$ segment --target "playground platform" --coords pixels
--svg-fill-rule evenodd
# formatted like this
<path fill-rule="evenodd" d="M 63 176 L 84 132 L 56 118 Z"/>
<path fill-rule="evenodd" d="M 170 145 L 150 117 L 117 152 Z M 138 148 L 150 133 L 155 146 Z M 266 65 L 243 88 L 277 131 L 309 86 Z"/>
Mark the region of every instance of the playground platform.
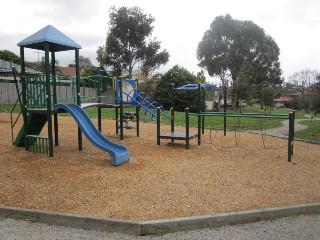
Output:
<path fill-rule="evenodd" d="M 187 137 L 185 132 L 169 132 L 171 133 L 160 134 L 160 138 L 164 139 L 179 140 L 186 140 L 187 138 Z M 192 139 L 198 137 L 198 134 L 196 133 L 190 133 L 189 135 L 189 139 Z"/>

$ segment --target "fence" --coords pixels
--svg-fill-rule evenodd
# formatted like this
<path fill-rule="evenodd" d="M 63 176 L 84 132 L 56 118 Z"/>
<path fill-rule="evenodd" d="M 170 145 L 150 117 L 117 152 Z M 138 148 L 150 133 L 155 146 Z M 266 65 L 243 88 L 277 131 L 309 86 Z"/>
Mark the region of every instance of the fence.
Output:
<path fill-rule="evenodd" d="M 0 77 L 0 104 L 14 104 L 18 98 L 18 95 L 16 91 L 15 85 L 13 80 L 2 80 Z M 75 95 L 73 92 L 74 87 L 70 84 L 60 84 L 56 87 L 56 91 L 58 102 L 62 102 L 66 104 L 75 102 Z M 81 87 L 80 90 L 82 98 L 82 101 L 97 101 L 97 93 L 95 88 L 89 87 Z M 114 97 L 114 92 L 112 88 L 108 88 L 99 94 L 104 97 L 101 98 L 101 102 L 108 103 L 114 103 L 113 95 Z M 21 91 L 21 83 L 18 83 L 19 88 Z M 108 98 L 104 96 L 110 96 Z M 52 91 L 51 89 L 51 93 L 53 93 Z"/>
<path fill-rule="evenodd" d="M 14 104 L 18 98 L 18 95 L 16 90 L 15 85 L 13 81 L 1 81 L 1 78 L 0 80 L 0 104 Z M 19 87 L 21 91 L 21 84 L 19 84 Z"/>

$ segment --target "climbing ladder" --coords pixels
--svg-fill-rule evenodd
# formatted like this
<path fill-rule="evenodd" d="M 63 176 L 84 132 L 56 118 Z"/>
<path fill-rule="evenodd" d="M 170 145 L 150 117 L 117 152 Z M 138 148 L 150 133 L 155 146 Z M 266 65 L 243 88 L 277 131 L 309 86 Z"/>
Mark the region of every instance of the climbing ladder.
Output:
<path fill-rule="evenodd" d="M 22 92 L 19 88 L 18 79 L 22 80 L 21 76 L 14 67 L 13 69 L 14 81 L 16 88 L 18 98 L 11 111 L 11 120 L 12 142 L 14 146 L 21 147 L 26 147 L 26 150 L 36 152 L 47 155 L 48 150 L 43 150 L 43 147 L 38 147 L 39 143 L 39 139 L 41 139 L 40 143 L 46 146 L 47 137 L 43 137 L 39 136 L 43 128 L 47 121 L 47 116 L 44 110 L 40 110 L 32 112 L 28 112 L 28 108 L 35 109 L 43 109 L 46 105 L 46 100 L 45 85 L 43 80 L 44 78 L 40 76 L 34 76 L 28 79 L 25 79 L 26 83 L 26 103 L 24 106 L 22 99 Z M 17 135 L 14 138 L 14 129 L 16 126 L 21 115 L 23 116 L 23 121 L 26 125 L 24 123 Z M 20 107 L 20 111 L 17 116 L 14 121 L 13 113 L 18 105 L 19 102 Z"/>
<path fill-rule="evenodd" d="M 127 96 L 128 100 L 133 102 L 134 103 L 138 106 L 142 108 L 145 112 L 146 116 L 150 116 L 152 118 L 157 119 L 157 109 L 159 106 L 156 101 L 151 101 L 151 98 L 147 96 L 144 96 L 144 92 L 141 92 L 139 91 L 135 88 L 134 88 L 129 92 L 128 93 L 124 92 L 122 93 Z M 169 119 L 170 121 L 171 117 L 164 113 L 162 107 L 160 107 L 162 111 L 161 110 L 161 115 L 162 115 L 168 119 Z M 135 93 L 137 94 L 132 94 L 133 91 L 137 92 Z"/>
<path fill-rule="evenodd" d="M 34 136 L 38 136 L 42 130 L 47 120 L 47 118 L 46 114 L 29 113 L 27 116 L 27 132 L 26 136 L 32 135 Z M 22 127 L 19 132 L 14 141 L 13 142 L 14 145 L 18 147 L 24 147 L 25 145 L 25 137 L 24 139 L 25 133 L 25 129 L 26 128 Z"/>

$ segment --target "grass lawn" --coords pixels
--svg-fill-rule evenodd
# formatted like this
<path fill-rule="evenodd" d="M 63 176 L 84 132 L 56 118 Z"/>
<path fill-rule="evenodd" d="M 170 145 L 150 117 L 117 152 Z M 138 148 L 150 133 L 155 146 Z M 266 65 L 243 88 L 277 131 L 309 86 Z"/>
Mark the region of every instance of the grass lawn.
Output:
<path fill-rule="evenodd" d="M 296 132 L 295 135 L 296 138 L 305 139 L 320 142 L 320 120 L 315 121 L 311 122 L 310 120 L 305 120 L 300 123 L 302 124 L 308 126 L 308 129 L 301 131 Z"/>
<path fill-rule="evenodd" d="M 13 108 L 14 104 L 0 104 L 0 112 L 11 112 L 12 108 Z M 20 112 L 20 107 L 18 104 L 15 108 L 14 112 Z"/>
<path fill-rule="evenodd" d="M 244 118 L 234 117 L 227 117 L 227 128 L 232 129 L 236 128 L 239 130 L 256 130 L 273 128 L 279 126 L 283 120 L 281 119 L 261 119 L 242 117 Z M 309 127 L 307 130 L 302 131 L 295 134 L 297 138 L 305 139 L 310 140 L 320 141 L 320 121 L 312 122 L 309 120 L 301 122 Z M 253 106 L 249 106 L 241 109 L 242 112 L 247 113 L 255 113 L 278 114 L 286 114 L 291 111 L 287 109 L 276 109 L 268 110 L 267 112 L 258 105 Z M 213 117 L 205 117 L 205 128 L 219 129 L 223 129 L 223 117 L 219 116 L 215 116 Z M 185 125 L 185 112 L 175 112 L 175 125 Z M 102 110 L 102 118 L 107 119 L 115 119 L 115 109 L 110 109 L 106 108 Z M 91 108 L 86 108 L 85 110 L 91 118 L 98 118 L 98 112 L 96 106 Z M 5 112 L 11 112 L 14 104 L 0 104 L 0 111 Z M 144 111 L 140 111 L 140 121 L 154 121 L 155 119 L 150 116 L 146 115 Z M 198 120 L 196 116 L 190 116 L 190 126 L 196 127 L 198 123 Z M 305 117 L 303 112 L 296 112 L 296 119 L 304 119 Z M 131 108 L 125 108 L 123 112 L 136 112 L 135 106 Z M 164 124 L 170 124 L 170 121 L 164 117 L 162 117 L 161 121 L 163 125 Z M 18 104 L 15 109 L 15 112 L 20 112 L 20 107 Z M 165 111 L 166 115 L 170 115 L 169 111 Z M 229 113 L 231 111 L 228 109 Z"/>

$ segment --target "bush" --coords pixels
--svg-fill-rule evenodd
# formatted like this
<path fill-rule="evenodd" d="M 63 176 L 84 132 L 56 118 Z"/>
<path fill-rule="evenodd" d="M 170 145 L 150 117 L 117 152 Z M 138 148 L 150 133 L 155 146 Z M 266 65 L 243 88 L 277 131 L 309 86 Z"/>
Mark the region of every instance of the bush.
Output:
<path fill-rule="evenodd" d="M 11 61 L 16 64 L 20 64 L 20 57 L 18 56 L 14 53 L 8 50 L 0 50 L 0 59 L 10 62 Z"/>
<path fill-rule="evenodd" d="M 176 65 L 166 73 L 163 75 L 156 88 L 155 97 L 156 101 L 166 109 L 169 109 L 171 106 L 171 97 L 173 93 L 172 85 L 173 83 L 175 88 L 183 86 L 187 84 L 193 83 L 197 83 L 197 77 L 184 68 L 180 67 Z M 183 111 L 187 106 L 190 110 L 190 112 L 196 112 L 198 109 L 198 104 L 197 91 L 191 91 L 179 90 L 174 92 L 174 109 L 177 111 Z"/>

